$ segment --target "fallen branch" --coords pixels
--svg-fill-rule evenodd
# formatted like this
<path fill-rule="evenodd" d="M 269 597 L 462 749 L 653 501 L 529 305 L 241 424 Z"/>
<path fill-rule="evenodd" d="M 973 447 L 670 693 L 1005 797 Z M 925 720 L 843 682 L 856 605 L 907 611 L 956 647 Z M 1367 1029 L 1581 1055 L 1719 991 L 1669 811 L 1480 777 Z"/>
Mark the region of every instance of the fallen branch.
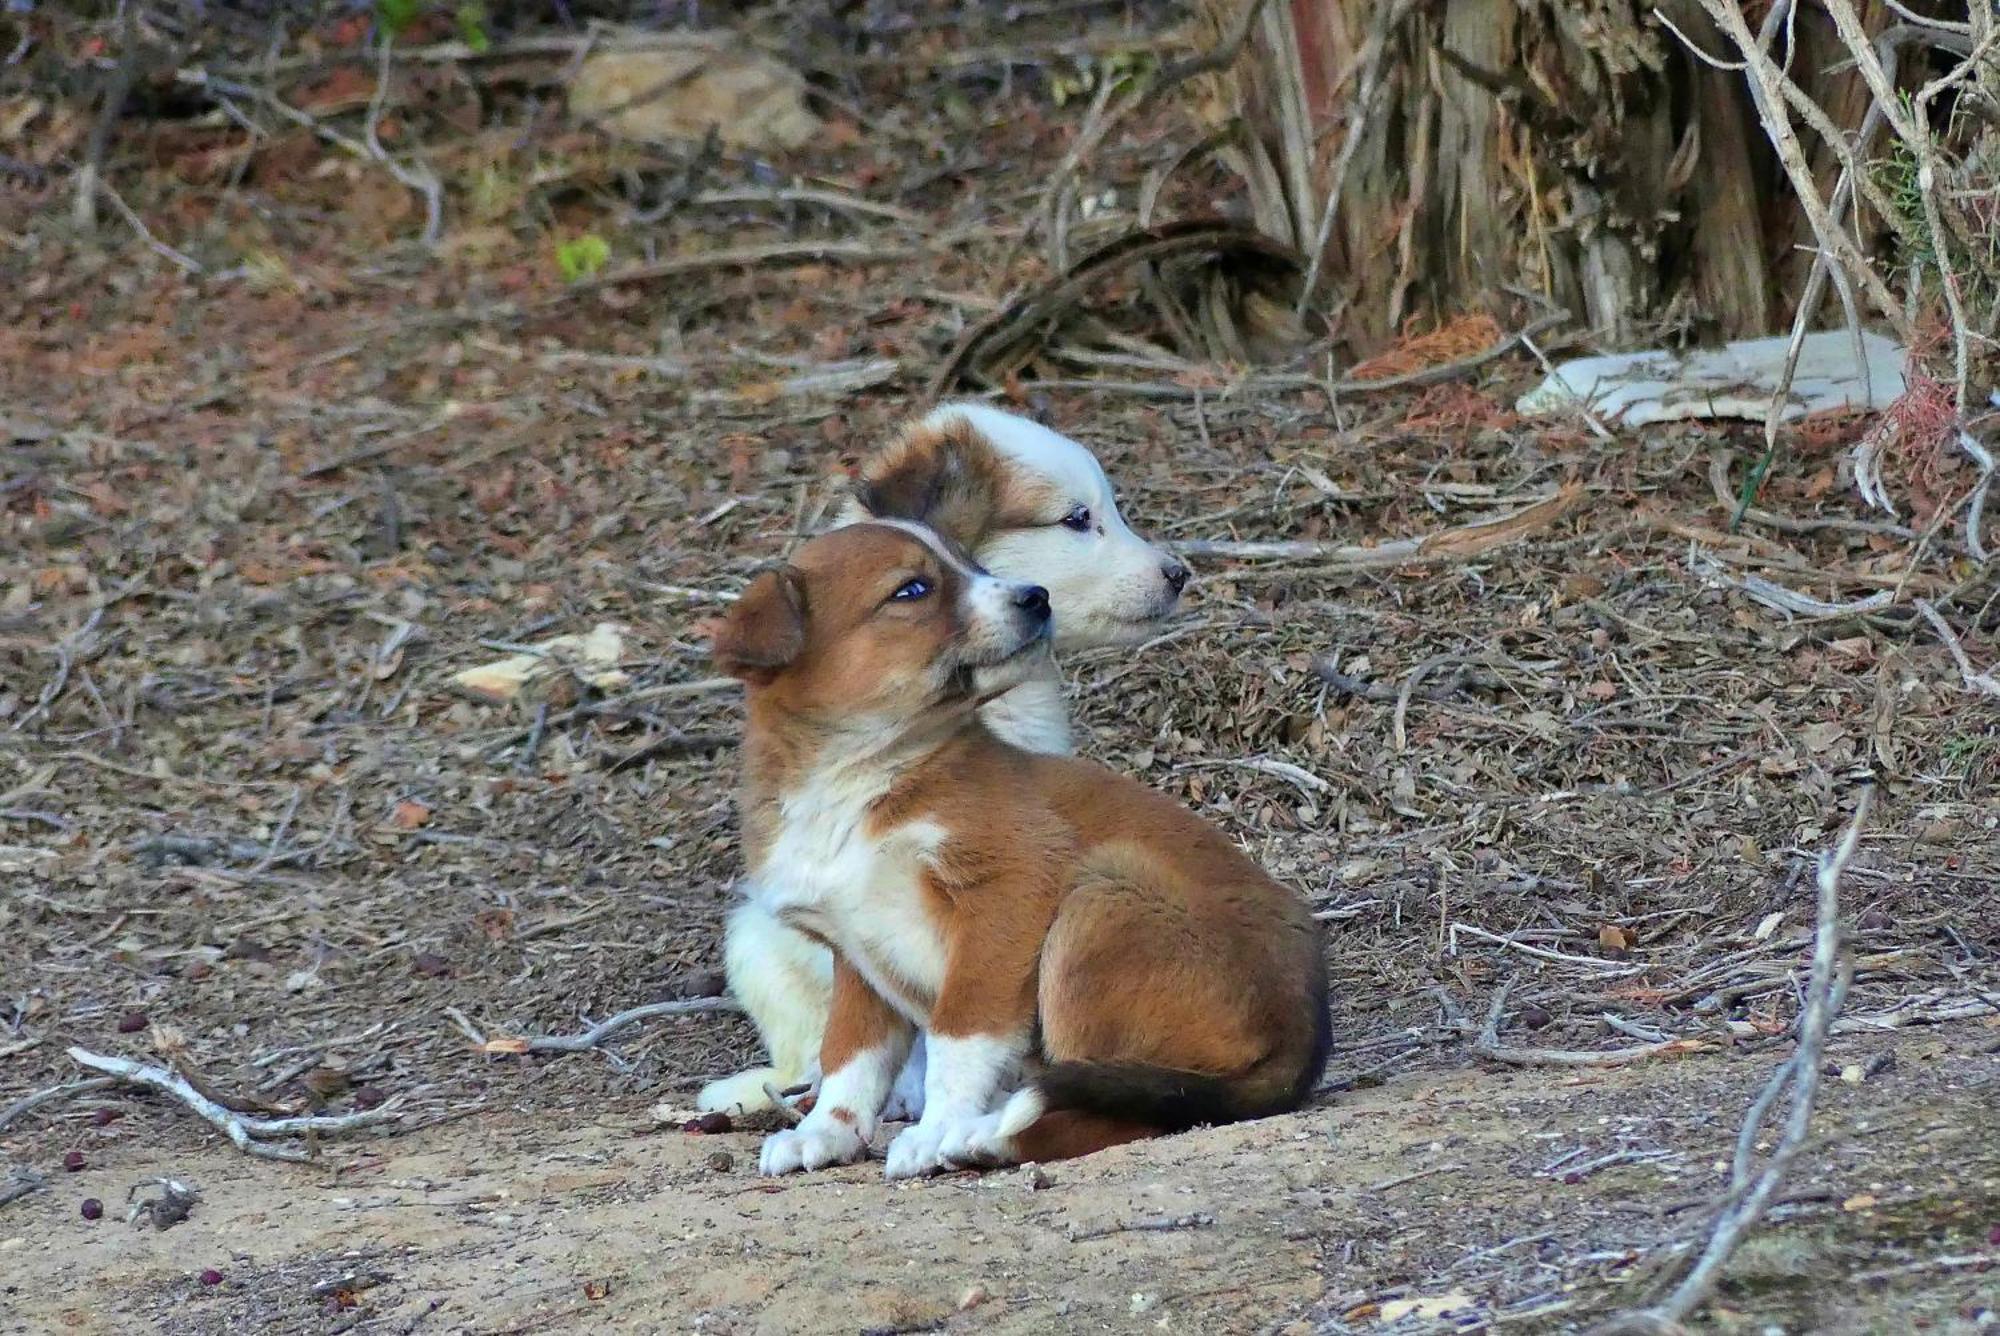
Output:
<path fill-rule="evenodd" d="M 1010 299 L 1000 310 L 969 328 L 944 360 L 926 388 L 925 399 L 934 403 L 967 374 L 996 384 L 1025 365 L 1042 342 L 1049 326 L 1074 308 L 1092 286 L 1110 276 L 1143 265 L 1199 254 L 1239 255 L 1302 270 L 1305 261 L 1296 252 L 1247 227 L 1215 219 L 1191 219 L 1130 231 L 1100 246 L 1045 283 Z"/>
<path fill-rule="evenodd" d="M 1719 506 L 1730 513 L 1733 521 L 1748 520 L 1783 532 L 1803 534 L 1830 531 L 1884 534 L 1909 539 L 1918 536 L 1915 531 L 1903 525 L 1838 517 L 1795 519 L 1753 506 L 1742 506 L 1728 478 L 1735 452 L 1720 449 L 1711 456 L 1708 473 L 1711 489 Z"/>
<path fill-rule="evenodd" d="M 0 1184 L 0 1206 L 5 1206 L 16 1200 L 47 1188 L 46 1178 L 30 1166 L 22 1165 L 13 1168 L 8 1181 Z"/>
<path fill-rule="evenodd" d="M 1460 933 L 1494 942 L 1529 955 L 1554 962 L 1582 965 L 1619 974 L 1633 974 L 1642 972 L 1645 966 L 1624 964 L 1592 957 L 1570 955 L 1530 945 L 1468 924 L 1453 922 L 1448 931 L 1448 949 L 1455 954 L 1457 947 L 1457 938 Z M 1504 996 L 1495 1001 L 1504 1001 Z"/>
<path fill-rule="evenodd" d="M 1243 542 L 1194 540 L 1169 545 L 1177 555 L 1231 559 L 1313 559 L 1334 567 L 1363 570 L 1442 560 L 1465 560 L 1504 547 L 1549 527 L 1579 506 L 1587 494 L 1581 484 L 1570 483 L 1550 497 L 1505 515 L 1420 536 L 1374 545 L 1341 545 L 1304 541 Z"/>
<path fill-rule="evenodd" d="M 578 294 L 604 288 L 721 268 L 758 266 L 762 264 L 832 262 L 872 263 L 909 259 L 920 252 L 908 247 L 879 247 L 860 242 L 822 241 L 814 242 L 789 242 L 726 248 L 644 264 L 630 266 L 576 281 L 565 289 L 565 295 Z"/>
<path fill-rule="evenodd" d="M 1709 1239 L 1693 1266 L 1670 1294 L 1656 1304 L 1616 1318 L 1593 1329 L 1592 1336 L 1673 1331 L 1707 1300 L 1731 1254 L 1763 1215 L 1806 1139 L 1820 1081 L 1826 1037 L 1843 998 L 1848 971 L 1841 964 L 1840 880 L 1856 848 L 1871 805 L 1872 789 L 1864 789 L 1851 822 L 1836 848 L 1821 855 L 1817 873 L 1818 921 L 1797 1046 L 1753 1103 L 1738 1138 L 1729 1191 L 1717 1211 Z M 1759 1172 L 1752 1174 L 1752 1161 L 1763 1122 L 1787 1090 L 1792 1102 L 1784 1131 Z"/>
<path fill-rule="evenodd" d="M 671 732 L 604 762 L 604 767 L 609 774 L 618 774 L 659 758 L 713 751 L 735 744 L 736 738 L 731 734 Z"/>
<path fill-rule="evenodd" d="M 174 82 L 203 90 L 228 110 L 227 97 L 247 98 L 355 157 L 384 166 L 400 184 L 424 194 L 427 208 L 426 245 L 435 244 L 442 219 L 442 186 L 430 168 L 406 168 L 392 161 L 375 136 L 384 88 L 378 84 L 367 125 L 367 142 L 359 141 L 325 124 L 318 118 L 284 101 L 267 89 L 219 77 L 203 68 L 187 68 L 174 71 Z M 381 56 L 382 83 L 386 83 L 389 55 L 386 39 Z"/>
<path fill-rule="evenodd" d="M 1370 1193 L 1380 1193 L 1402 1185 L 1442 1173 L 1463 1171 L 1467 1166 L 1459 1163 L 1452 1163 L 1427 1168 L 1404 1174 L 1369 1185 L 1365 1190 Z"/>
<path fill-rule="evenodd" d="M 1473 1052 L 1479 1056 L 1502 1064 L 1529 1067 L 1616 1067 L 1662 1055 L 1701 1051 L 1709 1046 L 1694 1040 L 1674 1039 L 1608 1051 L 1588 1051 L 1518 1048 L 1501 1045 L 1498 1040 L 1498 1029 L 1506 1000 L 1516 980 L 1510 979 L 1495 992 L 1486 1020 L 1472 1046 Z"/>
<path fill-rule="evenodd" d="M 1756 601 L 1775 610 L 1802 616 L 1829 618 L 1860 615 L 1880 611 L 1893 605 L 1896 596 L 1894 590 L 1883 590 L 1855 601 L 1835 604 L 1806 595 L 1753 574 L 1735 578 L 1723 570 L 1720 563 L 1693 548 L 1691 543 L 1689 566 L 1698 573 L 1725 585 L 1735 587 Z"/>
<path fill-rule="evenodd" d="M 734 999 L 725 997 L 683 999 L 646 1005 L 620 1012 L 579 1034 L 566 1036 L 498 1036 L 477 1041 L 482 1052 L 498 1055 L 517 1055 L 534 1052 L 580 1052 L 595 1048 L 614 1032 L 639 1021 L 662 1016 L 741 1012 L 741 1007 Z"/>
<path fill-rule="evenodd" d="M 1958 637 L 1935 607 L 1926 600 L 1917 599 L 1914 605 L 1937 633 L 1951 655 L 1962 676 L 1966 690 L 1993 696 L 2000 697 L 2000 679 L 1990 672 L 1979 672 L 1975 670 Z"/>
<path fill-rule="evenodd" d="M 173 1071 L 128 1059 L 97 1054 L 74 1045 L 66 1050 L 69 1057 L 83 1067 L 106 1073 L 120 1082 L 147 1087 L 176 1099 L 226 1135 L 242 1151 L 256 1157 L 296 1163 L 314 1159 L 315 1148 L 297 1149 L 266 1144 L 267 1140 L 300 1135 L 317 1136 L 334 1135 L 401 1116 L 392 1104 L 347 1115 L 290 1117 L 265 1120 L 235 1114 L 199 1092 L 188 1081 Z"/>
<path fill-rule="evenodd" d="M 0 1111 L 0 1132 L 4 1130 L 18 1119 L 42 1105 L 72 1098 L 116 1085 L 116 1081 L 109 1077 L 97 1077 L 58 1085 L 26 1096 Z"/>
<path fill-rule="evenodd" d="M 696 390 L 690 397 L 693 403 L 759 407 L 771 399 L 806 398 L 816 396 L 845 396 L 892 381 L 902 373 L 904 367 L 897 360 L 877 358 L 835 363 L 774 382 L 761 382 L 736 389 Z"/>
<path fill-rule="evenodd" d="M 1969 1270 L 1983 1271 L 2000 1265 L 2000 1252 L 1941 1256 L 1855 1274 L 1851 1277 L 1852 1283 L 1859 1285 L 1877 1284 L 1894 1278 L 1940 1271 Z"/>
<path fill-rule="evenodd" d="M 150 250 L 187 274 L 197 275 L 204 273 L 204 267 L 191 257 L 158 239 L 143 220 L 105 179 L 96 179 L 95 188 L 107 200 Z"/>
<path fill-rule="evenodd" d="M 364 139 L 369 155 L 380 164 L 402 185 L 421 194 L 425 200 L 426 220 L 422 241 L 426 247 L 435 247 L 442 233 L 443 185 L 435 171 L 423 164 L 405 165 L 395 160 L 382 146 L 378 132 L 390 80 L 394 39 L 385 31 L 380 40 L 377 83 L 369 104 L 364 124 Z"/>
<path fill-rule="evenodd" d="M 1206 1213 L 1193 1213 L 1182 1216 L 1140 1220 L 1082 1231 L 1073 1230 L 1067 1234 L 1067 1241 L 1074 1242 L 1098 1239 L 1131 1232 L 1178 1232 L 1212 1226 L 1215 1222 L 1214 1217 Z"/>

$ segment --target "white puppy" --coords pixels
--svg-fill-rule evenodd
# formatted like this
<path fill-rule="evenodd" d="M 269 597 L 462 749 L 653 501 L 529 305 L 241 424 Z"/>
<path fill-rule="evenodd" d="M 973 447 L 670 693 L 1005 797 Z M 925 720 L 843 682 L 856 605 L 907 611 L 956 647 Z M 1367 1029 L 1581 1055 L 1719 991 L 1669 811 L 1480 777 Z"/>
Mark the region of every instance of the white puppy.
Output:
<path fill-rule="evenodd" d="M 961 546 L 1001 579 L 1046 587 L 1054 613 L 1054 644 L 1068 649 L 1137 644 L 1154 634 L 1174 611 L 1189 577 L 1186 567 L 1134 533 L 1121 518 L 1109 481 L 1094 455 L 1082 445 L 1031 421 L 984 405 L 954 404 L 935 409 L 859 465 L 854 497 L 837 517 L 836 527 L 874 517 L 921 522 Z M 767 1091 L 814 1082 L 833 978 L 829 950 L 784 924 L 757 903 L 745 902 L 730 915 L 725 936 L 725 971 L 730 989 L 756 1024 L 772 1064 L 708 1084 L 696 1099 L 702 1110 L 744 1114 L 772 1107 Z M 1000 739 L 1034 752 L 1069 753 L 1073 748 L 1060 675 L 1046 659 L 1033 677 L 982 708 L 982 719 Z M 886 1117 L 911 1118 L 921 1113 L 924 1050 L 920 1041 L 900 1077 Z"/>

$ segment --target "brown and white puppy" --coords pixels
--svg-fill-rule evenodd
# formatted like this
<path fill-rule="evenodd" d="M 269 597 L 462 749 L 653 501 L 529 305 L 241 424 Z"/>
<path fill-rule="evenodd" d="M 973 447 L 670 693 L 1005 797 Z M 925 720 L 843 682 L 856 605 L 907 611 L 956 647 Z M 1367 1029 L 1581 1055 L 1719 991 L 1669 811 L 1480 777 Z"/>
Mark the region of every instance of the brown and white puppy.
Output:
<path fill-rule="evenodd" d="M 1138 535 L 1124 522 L 1105 472 L 1086 447 L 1030 420 L 983 405 L 949 404 L 931 411 L 859 463 L 854 494 L 837 516 L 842 526 L 875 517 L 915 520 L 949 536 L 995 573 L 1049 589 L 1059 650 L 1136 644 L 1157 633 L 1173 613 L 1189 577 L 1186 567 Z M 699 1108 L 741 1115 L 770 1107 L 766 1088 L 782 1089 L 813 1080 L 833 984 L 832 958 L 825 948 L 778 921 L 754 898 L 734 910 L 725 930 L 725 972 L 730 987 L 756 1025 L 772 1064 L 708 1083 L 696 1097 Z M 1028 750 L 1068 754 L 1073 748 L 1061 677 L 1045 655 L 1018 685 L 982 707 L 982 717 L 997 736 Z M 924 1047 L 919 1042 L 897 1086 L 891 1117 L 915 1117 L 922 1107 Z"/>
<path fill-rule="evenodd" d="M 823 1084 L 805 1121 L 766 1140 L 760 1166 L 768 1175 L 862 1159 L 917 1030 L 928 1043 L 923 1115 L 888 1147 L 892 1179 L 945 1168 L 1064 1158 L 1153 1134 L 1290 1110 L 1304 1101 L 1326 1057 L 1328 1022 L 1319 932 L 1305 906 L 1215 829 L 1172 801 L 1088 761 L 1024 751 L 995 738 L 977 709 L 1027 678 L 1046 654 L 1051 617 L 1047 590 L 989 575 L 949 541 L 915 523 L 872 521 L 807 542 L 786 567 L 755 579 L 716 633 L 716 664 L 748 685 L 742 804 L 749 894 L 780 920 L 832 949 L 833 998 L 820 1053 Z"/>

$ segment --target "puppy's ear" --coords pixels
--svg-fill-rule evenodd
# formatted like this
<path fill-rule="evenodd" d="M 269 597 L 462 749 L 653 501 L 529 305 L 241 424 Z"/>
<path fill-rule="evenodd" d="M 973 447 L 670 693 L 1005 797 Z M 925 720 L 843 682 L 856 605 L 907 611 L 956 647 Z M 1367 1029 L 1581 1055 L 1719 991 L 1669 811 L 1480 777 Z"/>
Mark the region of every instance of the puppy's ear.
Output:
<path fill-rule="evenodd" d="M 711 656 L 719 671 L 754 684 L 767 684 L 796 659 L 804 647 L 807 614 L 804 583 L 800 574 L 789 566 L 758 575 L 715 628 L 711 641 Z"/>
<path fill-rule="evenodd" d="M 1000 502 L 1001 481 L 998 460 L 991 446 L 962 419 L 952 419 L 940 426 L 920 426 L 863 464 L 854 486 L 854 497 L 871 518 L 904 520 L 921 524 L 967 548 L 975 548 L 993 531 Z"/>
<path fill-rule="evenodd" d="M 872 518 L 904 520 L 928 525 L 965 472 L 959 451 L 948 443 L 940 443 L 929 448 L 909 450 L 892 464 L 872 475 L 858 474 L 852 491 L 857 501 Z"/>

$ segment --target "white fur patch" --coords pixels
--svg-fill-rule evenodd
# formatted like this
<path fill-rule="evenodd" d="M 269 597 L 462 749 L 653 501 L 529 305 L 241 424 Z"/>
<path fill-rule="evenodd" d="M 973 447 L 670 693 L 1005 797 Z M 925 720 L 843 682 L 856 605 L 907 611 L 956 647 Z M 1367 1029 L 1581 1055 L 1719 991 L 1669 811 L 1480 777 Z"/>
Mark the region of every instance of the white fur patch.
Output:
<path fill-rule="evenodd" d="M 806 927 L 839 946 L 845 958 L 877 992 L 915 1022 L 925 1018 L 944 969 L 944 947 L 922 890 L 922 876 L 945 833 L 931 822 L 911 822 L 877 837 L 866 830 L 869 807 L 888 791 L 896 776 L 892 765 L 851 760 L 816 771 L 780 800 L 775 833 L 751 880 L 751 894 L 768 912 Z"/>
<path fill-rule="evenodd" d="M 760 1149 L 759 1172 L 767 1177 L 857 1162 L 867 1157 L 869 1143 L 854 1129 L 838 1122 L 811 1123 L 809 1114 L 807 1123 L 768 1136 Z"/>
<path fill-rule="evenodd" d="M 771 1108 L 765 1084 L 780 1090 L 817 1081 L 819 1052 L 832 984 L 831 953 L 779 921 L 764 902 L 752 898 L 739 905 L 731 914 L 725 934 L 725 971 L 735 995 L 759 1030 L 771 1059 L 771 1065 L 708 1084 L 697 1096 L 696 1108 L 742 1116 Z"/>
<path fill-rule="evenodd" d="M 892 1179 L 919 1176 L 956 1164 L 973 1162 L 972 1158 L 992 1137 L 986 1124 L 991 1107 L 1014 1076 L 1026 1044 L 1022 1039 L 989 1035 L 957 1037 L 927 1035 L 928 1046 L 924 1112 L 918 1123 L 902 1132 L 890 1145 L 885 1175 Z"/>
<path fill-rule="evenodd" d="M 1003 578 L 1040 584 L 1050 591 L 1057 647 L 1078 648 L 1132 643 L 1155 630 L 1177 604 L 1178 594 L 1164 579 L 1167 555 L 1132 531 L 1122 517 L 1108 478 L 1094 454 L 1077 442 L 1025 418 L 974 402 L 942 405 L 924 418 L 925 426 L 936 427 L 960 417 L 1033 482 L 1053 489 L 1063 500 L 1063 510 L 1080 505 L 1090 510 L 1091 523 L 1082 533 L 1062 526 L 1062 514 L 1050 513 L 1039 526 L 1008 530 L 991 536 L 974 554 L 987 568 Z"/>
<path fill-rule="evenodd" d="M 1004 1138 L 1011 1138 L 1019 1134 L 1041 1117 L 1046 1110 L 1046 1099 L 1040 1090 L 1031 1084 L 1014 1092 L 1000 1110 L 995 1135 Z"/>

